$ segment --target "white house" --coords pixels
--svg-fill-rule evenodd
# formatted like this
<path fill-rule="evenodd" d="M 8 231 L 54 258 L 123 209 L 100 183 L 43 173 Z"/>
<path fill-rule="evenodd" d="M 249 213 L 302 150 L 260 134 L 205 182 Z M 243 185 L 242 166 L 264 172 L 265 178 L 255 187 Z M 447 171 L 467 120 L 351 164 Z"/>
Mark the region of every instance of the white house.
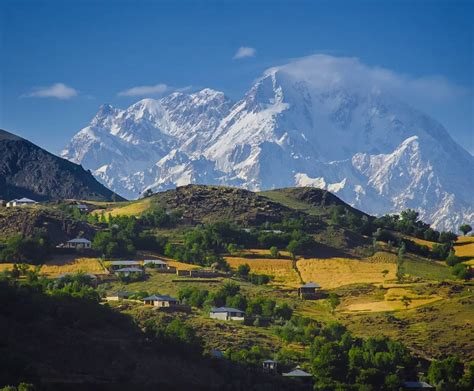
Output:
<path fill-rule="evenodd" d="M 115 270 L 123 268 L 141 268 L 142 265 L 138 261 L 132 260 L 121 260 L 119 261 L 111 261 L 110 264 L 110 268 L 111 270 Z"/>
<path fill-rule="evenodd" d="M 120 291 L 116 291 L 106 296 L 106 300 L 109 301 L 117 301 L 125 299 L 127 299 L 131 296 L 135 294 L 134 292 Z"/>
<path fill-rule="evenodd" d="M 311 378 L 312 376 L 311 374 L 302 370 L 301 370 L 299 366 L 298 365 L 295 369 L 287 373 L 283 373 L 282 376 L 294 378 Z"/>
<path fill-rule="evenodd" d="M 27 198 L 22 198 L 20 199 L 15 199 L 8 202 L 6 206 L 9 207 L 28 206 L 34 205 L 38 203 L 37 202 L 31 199 Z"/>
<path fill-rule="evenodd" d="M 178 305 L 179 305 L 179 301 L 176 299 L 172 297 L 165 295 L 153 295 L 143 299 L 145 305 L 151 305 L 155 307 L 174 307 Z"/>
<path fill-rule="evenodd" d="M 276 372 L 278 363 L 274 360 L 268 359 L 264 361 L 263 362 L 262 364 L 264 371 L 271 372 Z"/>
<path fill-rule="evenodd" d="M 91 241 L 87 239 L 83 238 L 77 238 L 67 241 L 64 247 L 66 248 L 83 249 L 87 249 L 91 248 Z"/>
<path fill-rule="evenodd" d="M 128 277 L 132 275 L 143 274 L 143 270 L 141 268 L 133 267 L 125 267 L 127 268 L 122 268 L 114 271 L 115 273 L 116 274 L 123 277 Z"/>
<path fill-rule="evenodd" d="M 244 321 L 245 319 L 245 313 L 242 311 L 238 309 L 227 307 L 221 307 L 217 308 L 213 308 L 210 312 L 210 317 L 214 319 L 239 321 Z"/>
<path fill-rule="evenodd" d="M 168 269 L 169 267 L 167 263 L 167 262 L 164 261 L 159 259 L 153 259 L 149 260 L 144 260 L 143 264 L 145 265 L 143 266 L 149 266 L 153 267 L 157 269 Z"/>

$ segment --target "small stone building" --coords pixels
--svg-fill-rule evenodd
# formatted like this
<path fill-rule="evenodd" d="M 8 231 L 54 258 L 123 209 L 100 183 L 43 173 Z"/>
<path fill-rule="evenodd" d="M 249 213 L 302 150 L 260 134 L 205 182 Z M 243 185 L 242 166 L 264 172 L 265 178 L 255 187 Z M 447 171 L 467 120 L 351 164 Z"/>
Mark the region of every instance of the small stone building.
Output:
<path fill-rule="evenodd" d="M 214 319 L 226 320 L 227 321 L 231 320 L 236 321 L 244 321 L 245 319 L 245 313 L 242 311 L 238 309 L 227 307 L 220 307 L 218 308 L 213 308 L 210 312 L 210 317 Z"/>
<path fill-rule="evenodd" d="M 322 297 L 321 286 L 318 284 L 314 282 L 308 282 L 298 288 L 298 294 L 300 298 L 305 299 L 317 299 Z"/>
<path fill-rule="evenodd" d="M 175 307 L 179 305 L 179 301 L 176 299 L 172 297 L 165 295 L 153 295 L 143 299 L 145 305 L 151 305 L 155 307 Z"/>

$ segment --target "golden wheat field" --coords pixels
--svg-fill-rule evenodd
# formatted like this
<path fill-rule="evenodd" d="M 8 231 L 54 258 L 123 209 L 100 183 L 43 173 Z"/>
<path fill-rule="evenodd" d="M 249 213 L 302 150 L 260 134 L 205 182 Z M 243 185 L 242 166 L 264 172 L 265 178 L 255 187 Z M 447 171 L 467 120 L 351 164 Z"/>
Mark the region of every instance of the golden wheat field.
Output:
<path fill-rule="evenodd" d="M 226 261 L 228 262 L 232 269 L 237 269 L 240 265 L 247 264 L 249 265 L 252 273 L 272 275 L 274 278 L 272 285 L 290 288 L 295 288 L 301 285 L 298 275 L 292 267 L 292 261 L 288 259 L 273 259 L 253 258 L 231 257 L 225 257 Z"/>
<path fill-rule="evenodd" d="M 462 236 L 463 237 L 459 237 L 455 244 L 455 254 L 460 257 L 461 257 L 471 258 L 466 260 L 469 264 L 473 264 L 474 258 L 474 237 L 470 237 Z"/>
<path fill-rule="evenodd" d="M 396 257 L 392 254 L 380 252 L 371 257 L 362 260 L 345 258 L 317 258 L 301 259 L 297 261 L 297 266 L 302 278 L 305 282 L 312 281 L 319 283 L 324 289 L 331 289 L 346 285 L 360 283 L 381 283 L 395 278 L 396 266 L 393 262 L 392 257 Z M 389 271 L 385 276 L 381 273 L 385 270 Z"/>
<path fill-rule="evenodd" d="M 69 273 L 80 273 L 78 272 L 97 274 L 109 274 L 102 266 L 98 258 L 76 258 L 74 259 L 58 259 L 48 262 L 41 266 L 40 273 L 45 275 L 49 277 L 54 277 L 62 274 Z"/>

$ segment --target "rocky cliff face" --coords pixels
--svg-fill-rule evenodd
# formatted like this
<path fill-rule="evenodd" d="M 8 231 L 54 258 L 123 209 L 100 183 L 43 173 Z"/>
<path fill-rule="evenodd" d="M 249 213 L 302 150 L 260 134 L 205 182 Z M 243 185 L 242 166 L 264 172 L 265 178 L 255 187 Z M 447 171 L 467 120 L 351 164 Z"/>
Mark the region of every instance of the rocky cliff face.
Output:
<path fill-rule="evenodd" d="M 15 198 L 28 197 L 36 200 L 77 199 L 102 200 L 122 199 L 95 179 L 90 172 L 84 170 L 81 166 L 56 156 L 27 141 L 8 132 L 0 130 L 0 198 L 8 200 Z"/>
<path fill-rule="evenodd" d="M 474 158 L 453 141 L 445 129 L 433 119 L 396 99 L 375 84 L 365 85 L 354 83 L 349 72 L 330 56 L 313 56 L 310 65 L 294 63 L 268 70 L 252 87 L 241 101 L 232 103 L 220 92 L 207 89 L 191 94 L 176 93 L 158 100 L 145 99 L 122 111 L 108 106 L 102 107 L 89 126 L 79 132 L 63 152 L 63 156 L 92 170 L 97 178 L 122 195 L 134 198 L 147 189 L 162 190 L 189 183 L 224 184 L 256 190 L 295 186 L 319 187 L 333 192 L 353 206 L 375 215 L 413 208 L 419 211 L 422 219 L 441 229 L 455 229 L 462 222 L 472 222 L 474 218 L 473 177 L 464 173 L 474 172 Z"/>

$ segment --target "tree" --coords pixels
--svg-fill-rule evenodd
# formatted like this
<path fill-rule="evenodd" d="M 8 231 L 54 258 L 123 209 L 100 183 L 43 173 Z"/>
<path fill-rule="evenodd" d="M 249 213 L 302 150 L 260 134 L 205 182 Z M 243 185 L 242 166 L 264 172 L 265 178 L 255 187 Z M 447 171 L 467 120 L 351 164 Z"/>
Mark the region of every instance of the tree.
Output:
<path fill-rule="evenodd" d="M 451 249 L 447 258 L 446 259 L 446 264 L 449 266 L 453 266 L 461 262 L 461 258 L 460 260 L 459 257 L 456 256 L 453 249 Z"/>
<path fill-rule="evenodd" d="M 463 234 L 465 236 L 470 232 L 472 231 L 472 227 L 468 224 L 464 224 L 460 226 L 459 229 Z"/>
<path fill-rule="evenodd" d="M 153 191 L 151 189 L 147 189 L 147 190 L 143 192 L 143 198 L 145 198 L 149 197 L 153 195 Z"/>
<path fill-rule="evenodd" d="M 444 231 L 440 233 L 439 238 L 439 242 L 444 243 L 452 243 L 457 240 L 457 235 L 452 232 L 448 231 Z"/>
<path fill-rule="evenodd" d="M 296 259 L 296 254 L 298 250 L 299 246 L 299 245 L 298 241 L 294 240 L 291 240 L 288 245 L 287 247 L 287 251 L 289 252 L 292 259 L 294 262 Z"/>
<path fill-rule="evenodd" d="M 237 274 L 242 277 L 246 277 L 249 275 L 250 271 L 250 266 L 247 264 L 242 264 L 241 266 L 240 264 L 237 270 Z"/>
<path fill-rule="evenodd" d="M 405 307 L 407 309 L 410 305 L 412 301 L 413 300 L 409 297 L 405 295 L 401 298 L 401 301 Z"/>
<path fill-rule="evenodd" d="M 340 300 L 338 295 L 334 293 L 330 293 L 328 296 L 328 301 L 331 308 L 332 312 L 334 312 L 336 308 L 340 303 Z"/>
<path fill-rule="evenodd" d="M 276 306 L 274 310 L 274 317 L 279 318 L 283 318 L 281 319 L 287 320 L 291 319 L 293 311 L 291 307 L 286 303 L 283 303 L 283 304 Z"/>
<path fill-rule="evenodd" d="M 452 273 L 457 277 L 460 279 L 468 280 L 469 279 L 471 274 L 469 266 L 462 263 L 457 263 L 459 264 L 454 265 L 452 269 Z"/>
<path fill-rule="evenodd" d="M 280 256 L 278 248 L 276 246 L 272 246 L 271 248 L 270 246 L 270 253 L 273 258 L 278 258 Z"/>

